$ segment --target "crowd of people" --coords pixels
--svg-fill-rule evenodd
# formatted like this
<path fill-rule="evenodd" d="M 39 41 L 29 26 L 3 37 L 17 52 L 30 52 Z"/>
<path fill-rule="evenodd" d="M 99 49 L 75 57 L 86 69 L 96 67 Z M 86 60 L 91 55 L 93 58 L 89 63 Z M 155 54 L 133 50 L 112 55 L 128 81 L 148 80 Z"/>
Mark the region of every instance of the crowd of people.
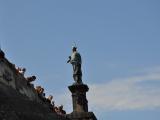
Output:
<path fill-rule="evenodd" d="M 40 86 L 37 86 L 33 89 L 35 89 L 35 91 L 40 99 L 41 100 L 46 104 L 50 107 L 49 108 L 52 112 L 57 114 L 60 115 L 64 116 L 66 113 L 65 109 L 64 111 L 63 109 L 63 105 L 57 106 L 55 106 L 55 102 L 53 100 L 53 96 L 51 95 L 50 94 L 47 98 L 45 95 L 44 88 Z M 25 77 L 26 68 L 22 68 L 18 67 L 16 69 L 17 74 L 19 74 L 23 76 L 27 82 L 27 85 L 33 85 L 34 88 L 34 85 L 30 83 L 36 80 L 36 76 Z M 4 52 L 0 49 L 0 59 L 4 59 L 5 57 L 5 56 Z M 13 66 L 15 67 L 14 63 Z"/>
<path fill-rule="evenodd" d="M 45 97 L 44 88 L 43 88 L 40 86 L 36 86 L 36 88 L 35 89 L 39 97 L 42 101 L 47 103 L 48 104 L 50 109 L 55 113 L 56 113 L 60 115 L 65 115 L 66 113 L 64 109 L 63 111 L 63 105 L 57 106 L 59 107 L 55 106 L 55 104 L 53 100 L 53 96 L 51 95 L 50 94 L 47 98 Z"/>
<path fill-rule="evenodd" d="M 38 96 L 44 103 L 48 104 L 50 110 L 53 110 L 51 111 L 59 115 L 63 115 L 62 116 L 66 114 L 66 112 L 67 111 L 63 110 L 63 105 L 57 106 L 55 106 L 55 104 L 53 100 L 53 96 L 51 95 L 50 94 L 47 98 L 44 91 L 44 88 L 40 86 L 36 86 L 35 89 L 36 92 Z M 28 85 L 32 84 L 30 83 L 36 80 L 36 76 L 32 76 L 30 77 L 25 77 L 26 80 Z M 19 67 L 15 70 L 17 70 L 17 72 L 23 76 L 24 76 L 25 72 L 26 72 L 26 68 L 21 68 Z"/>

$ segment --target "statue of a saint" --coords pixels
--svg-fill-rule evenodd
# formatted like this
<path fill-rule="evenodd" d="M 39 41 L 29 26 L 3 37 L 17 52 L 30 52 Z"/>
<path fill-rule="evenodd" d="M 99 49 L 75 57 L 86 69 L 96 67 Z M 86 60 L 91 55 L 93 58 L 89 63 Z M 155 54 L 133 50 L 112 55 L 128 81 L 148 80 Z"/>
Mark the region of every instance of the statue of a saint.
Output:
<path fill-rule="evenodd" d="M 73 77 L 76 84 L 81 84 L 82 82 L 82 76 L 81 65 L 82 63 L 81 56 L 77 51 L 77 47 L 73 47 L 72 50 L 72 54 L 73 55 L 69 56 L 69 61 L 68 59 L 67 63 L 71 63 L 73 67 Z"/>

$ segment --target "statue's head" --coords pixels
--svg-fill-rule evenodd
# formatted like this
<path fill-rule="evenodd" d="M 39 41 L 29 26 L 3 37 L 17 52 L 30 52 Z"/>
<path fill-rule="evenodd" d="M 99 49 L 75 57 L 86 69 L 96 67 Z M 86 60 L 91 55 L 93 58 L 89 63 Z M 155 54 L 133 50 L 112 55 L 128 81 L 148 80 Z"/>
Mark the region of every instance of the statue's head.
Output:
<path fill-rule="evenodd" d="M 77 51 L 77 47 L 73 47 L 72 49 L 73 53 L 75 51 Z"/>
<path fill-rule="evenodd" d="M 48 98 L 50 101 L 54 98 L 53 97 L 52 95 L 49 95 Z"/>

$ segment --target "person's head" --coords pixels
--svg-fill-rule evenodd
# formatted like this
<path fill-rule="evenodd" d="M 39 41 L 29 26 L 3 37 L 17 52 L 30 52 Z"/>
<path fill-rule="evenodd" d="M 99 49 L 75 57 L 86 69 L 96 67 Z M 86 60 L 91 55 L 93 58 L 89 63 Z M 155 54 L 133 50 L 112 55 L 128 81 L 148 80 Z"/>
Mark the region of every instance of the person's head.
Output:
<path fill-rule="evenodd" d="M 63 109 L 63 105 L 60 105 L 59 108 L 61 111 Z"/>
<path fill-rule="evenodd" d="M 37 87 L 35 88 L 40 90 L 41 88 L 41 86 L 35 86 Z"/>
<path fill-rule="evenodd" d="M 44 88 L 41 88 L 40 91 L 40 93 L 43 93 L 44 92 Z"/>
<path fill-rule="evenodd" d="M 53 101 L 50 103 L 54 106 L 55 106 L 55 102 Z"/>
<path fill-rule="evenodd" d="M 22 71 L 25 72 L 26 70 L 26 68 L 23 68 Z"/>
<path fill-rule="evenodd" d="M 77 51 L 77 47 L 73 47 L 72 50 L 73 52 Z"/>
<path fill-rule="evenodd" d="M 59 109 L 58 108 L 58 107 L 56 107 L 54 108 L 57 113 Z"/>
<path fill-rule="evenodd" d="M 49 95 L 48 98 L 50 101 L 54 98 L 53 97 L 52 95 Z"/>
<path fill-rule="evenodd" d="M 32 76 L 32 79 L 35 80 L 36 78 L 36 76 Z"/>

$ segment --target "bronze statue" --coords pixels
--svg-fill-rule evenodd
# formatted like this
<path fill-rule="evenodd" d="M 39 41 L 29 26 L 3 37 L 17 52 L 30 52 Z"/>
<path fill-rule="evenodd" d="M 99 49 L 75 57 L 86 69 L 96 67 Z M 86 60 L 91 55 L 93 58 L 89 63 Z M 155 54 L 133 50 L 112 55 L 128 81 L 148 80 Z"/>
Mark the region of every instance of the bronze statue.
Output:
<path fill-rule="evenodd" d="M 77 47 L 73 47 L 72 50 L 72 54 L 73 55 L 69 56 L 69 61 L 68 59 L 67 63 L 71 63 L 73 67 L 73 78 L 75 82 L 75 84 L 81 84 L 82 82 L 82 76 L 81 65 L 82 63 L 81 56 L 77 51 Z"/>

